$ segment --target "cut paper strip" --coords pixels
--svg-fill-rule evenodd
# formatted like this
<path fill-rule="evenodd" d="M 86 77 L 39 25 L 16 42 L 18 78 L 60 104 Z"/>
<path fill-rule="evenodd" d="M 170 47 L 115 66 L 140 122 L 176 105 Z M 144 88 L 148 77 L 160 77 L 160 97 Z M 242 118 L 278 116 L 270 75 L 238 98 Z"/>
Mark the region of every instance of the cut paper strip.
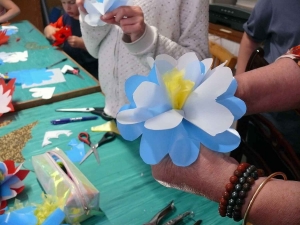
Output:
<path fill-rule="evenodd" d="M 55 131 L 48 131 L 45 133 L 43 141 L 42 146 L 43 147 L 52 143 L 50 140 L 52 138 L 58 138 L 59 136 L 60 135 L 65 134 L 63 135 L 70 136 L 72 134 L 71 130 L 57 130 Z"/>
<path fill-rule="evenodd" d="M 86 23 L 87 23 L 91 26 L 102 26 L 106 24 L 106 23 L 101 20 L 100 17 L 106 13 L 111 11 L 121 6 L 125 6 L 132 5 L 132 0 L 96 0 L 98 1 L 92 0 L 86 0 L 84 4 L 85 9 L 88 13 L 85 17 L 84 19 Z"/>
<path fill-rule="evenodd" d="M 219 152 L 229 152 L 236 148 L 240 143 L 240 136 L 231 126 L 233 122 L 243 116 L 246 111 L 246 105 L 242 100 L 234 96 L 237 87 L 237 83 L 230 69 L 223 64 L 211 70 L 212 59 L 206 59 L 200 62 L 195 53 L 191 52 L 183 55 L 177 60 L 168 55 L 158 55 L 153 63 L 153 60 L 148 60 L 149 64 L 154 63 L 148 77 L 137 75 L 133 76 L 127 79 L 125 86 L 126 95 L 130 103 L 123 106 L 117 115 L 117 122 L 118 128 L 122 136 L 127 140 L 134 140 L 141 136 L 140 154 L 145 163 L 153 165 L 158 163 L 168 154 L 176 166 L 188 166 L 194 162 L 199 156 L 199 149 L 201 144 L 214 151 Z"/>
<path fill-rule="evenodd" d="M 18 163 L 20 163 L 24 162 L 24 159 L 21 153 L 27 142 L 32 138 L 31 131 L 38 122 L 36 121 L 19 129 L 0 137 L 0 144 L 1 142 L 0 149 L 0 161 L 8 160 L 9 159 L 14 161 Z M 15 144 L 16 140 L 18 140 L 18 144 Z"/>
<path fill-rule="evenodd" d="M 18 27 L 14 26 L 2 26 L 2 29 L 1 30 L 6 32 L 6 35 L 10 36 L 17 33 L 18 31 Z"/>
<path fill-rule="evenodd" d="M 53 72 L 45 69 L 29 69 L 31 70 L 27 70 L 13 71 L 8 73 L 9 78 L 15 78 L 17 84 L 23 84 L 27 85 L 38 84 L 42 83 L 42 82 L 47 80 L 51 80 L 51 76 L 53 76 Z"/>
<path fill-rule="evenodd" d="M 118 129 L 114 120 L 110 120 L 112 121 L 109 121 L 101 125 L 97 126 L 91 127 L 91 130 L 95 132 L 101 132 L 105 131 L 103 132 L 111 131 L 117 134 L 121 134 L 120 133 Z"/>
<path fill-rule="evenodd" d="M 14 52 L 8 53 L 4 52 L 0 52 L 0 59 L 5 63 L 16 63 L 22 61 L 27 61 L 28 57 L 28 52 L 26 51 L 22 52 Z"/>
<path fill-rule="evenodd" d="M 72 139 L 69 143 L 68 145 L 72 147 L 71 150 L 69 150 L 65 152 L 70 160 L 73 162 L 80 162 L 83 158 L 85 155 L 84 143 L 82 142 L 77 142 L 77 140 L 76 139 Z"/>
<path fill-rule="evenodd" d="M 8 43 L 10 37 L 6 34 L 6 31 L 0 31 L 0 45 L 2 45 Z M 1 66 L 1 62 L 0 64 Z"/>
<path fill-rule="evenodd" d="M 36 98 L 48 99 L 52 98 L 53 95 L 55 90 L 55 87 L 49 87 L 45 88 L 32 88 L 28 90 L 31 92 L 33 92 L 32 96 Z"/>
<path fill-rule="evenodd" d="M 14 108 L 12 102 L 12 98 L 15 88 L 15 79 L 10 80 L 7 84 L 5 83 L 4 79 L 0 79 L 0 116 L 1 116 L 5 113 L 9 112 L 14 111 Z"/>
<path fill-rule="evenodd" d="M 52 69 L 48 69 L 47 72 L 51 72 L 52 74 L 48 80 L 44 80 L 40 83 L 24 84 L 22 84 L 22 87 L 23 89 L 28 88 L 37 87 L 47 85 L 59 83 L 66 82 L 64 75 L 62 73 L 59 68 L 56 68 Z"/>

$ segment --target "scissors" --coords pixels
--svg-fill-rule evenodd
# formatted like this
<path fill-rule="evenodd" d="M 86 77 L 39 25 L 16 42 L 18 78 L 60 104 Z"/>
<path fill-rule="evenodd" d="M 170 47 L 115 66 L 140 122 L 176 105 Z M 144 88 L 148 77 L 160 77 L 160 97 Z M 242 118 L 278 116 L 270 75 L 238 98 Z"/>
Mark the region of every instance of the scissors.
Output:
<path fill-rule="evenodd" d="M 97 148 L 106 143 L 110 142 L 116 138 L 116 134 L 113 132 L 106 132 L 103 136 L 100 141 L 95 144 L 93 144 L 91 143 L 89 134 L 86 132 L 80 132 L 78 136 L 79 140 L 85 143 L 90 146 L 90 150 L 86 153 L 84 157 L 80 162 L 79 164 L 82 164 L 93 152 L 98 163 L 99 165 L 100 163 L 99 155 L 97 149 Z"/>
<path fill-rule="evenodd" d="M 93 114 L 101 116 L 103 119 L 109 121 L 109 120 L 113 120 L 114 118 L 108 115 L 104 112 L 104 107 L 93 107 L 91 108 L 70 108 L 60 109 L 56 109 L 56 111 L 63 112 L 89 112 Z"/>

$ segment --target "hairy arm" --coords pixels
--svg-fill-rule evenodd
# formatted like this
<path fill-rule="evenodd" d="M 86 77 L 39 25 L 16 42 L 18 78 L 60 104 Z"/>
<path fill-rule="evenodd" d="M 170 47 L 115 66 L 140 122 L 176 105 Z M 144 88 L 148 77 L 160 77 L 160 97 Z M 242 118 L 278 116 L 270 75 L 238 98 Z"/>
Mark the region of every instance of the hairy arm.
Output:
<path fill-rule="evenodd" d="M 270 65 L 237 75 L 235 77 L 238 83 L 237 91 L 235 95 L 245 101 L 247 108 L 247 114 L 251 114 L 274 111 L 282 111 L 299 108 L 300 106 L 300 68 L 294 61 L 288 58 L 284 58 L 276 61 Z"/>

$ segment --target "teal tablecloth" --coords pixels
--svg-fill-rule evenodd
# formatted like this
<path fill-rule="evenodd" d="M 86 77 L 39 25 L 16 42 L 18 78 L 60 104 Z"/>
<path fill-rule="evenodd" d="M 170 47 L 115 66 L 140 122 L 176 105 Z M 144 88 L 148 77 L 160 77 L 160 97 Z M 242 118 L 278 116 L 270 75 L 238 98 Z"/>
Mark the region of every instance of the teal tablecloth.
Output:
<path fill-rule="evenodd" d="M 131 142 L 126 141 L 119 136 L 117 139 L 112 142 L 102 146 L 98 149 L 101 163 L 98 165 L 94 156 L 91 156 L 81 165 L 74 163 L 96 187 L 100 192 L 100 206 L 106 216 L 95 216 L 82 223 L 84 225 L 140 225 L 150 220 L 154 214 L 163 208 L 172 200 L 174 200 L 176 209 L 166 217 L 164 221 L 173 218 L 179 214 L 188 211 L 194 211 L 194 217 L 185 219 L 183 224 L 192 225 L 194 220 L 203 219 L 203 225 L 218 225 L 237 224 L 230 219 L 223 218 L 218 215 L 218 204 L 202 197 L 176 190 L 164 187 L 154 180 L 151 174 L 150 166 L 144 163 L 139 155 L 139 140 Z M 43 153 L 48 150 L 58 147 L 64 150 L 69 150 L 68 142 L 72 139 L 77 137 L 78 133 L 82 131 L 89 132 L 93 143 L 97 141 L 103 134 L 103 132 L 91 132 L 90 128 L 107 122 L 100 118 L 93 121 L 76 122 L 62 125 L 51 125 L 50 120 L 61 118 L 82 116 L 88 114 L 69 112 L 55 112 L 56 108 L 81 107 L 94 107 L 103 105 L 104 100 L 101 94 L 96 93 L 59 102 L 20 111 L 14 115 L 14 121 L 8 125 L 0 129 L 0 137 L 35 121 L 39 122 L 32 130 L 32 137 L 21 152 L 26 160 L 25 166 L 31 168 L 31 156 Z M 19 199 L 27 195 L 30 202 L 40 203 L 42 190 L 33 171 L 25 179 L 25 190 L 20 194 Z M 53 130 L 71 130 L 73 134 L 69 137 L 61 134 L 58 139 L 49 139 L 53 143 L 42 148 L 42 143 L 45 132 Z M 5 119 L 10 115 L 6 114 L 1 120 Z M 10 200 L 11 205 L 14 200 Z"/>
<path fill-rule="evenodd" d="M 78 65 L 68 56 L 61 51 L 53 47 L 40 31 L 37 30 L 32 24 L 27 21 L 19 21 L 21 22 L 12 23 L 11 26 L 15 26 L 19 29 L 17 33 L 10 36 L 9 43 L 0 46 L 0 52 L 21 52 L 28 51 L 28 57 L 27 61 L 15 63 L 6 63 L 0 66 L 0 73 L 3 73 L 22 70 L 37 69 L 45 68 L 65 57 L 69 59 L 50 68 L 52 69 L 57 68 L 61 68 L 65 65 L 69 65 L 73 67 L 78 67 Z M 73 91 L 85 88 L 98 87 L 99 85 L 97 80 L 83 70 L 79 73 L 85 78 L 83 80 L 76 76 L 68 74 L 65 75 L 66 82 L 41 86 L 39 87 L 51 87 L 55 86 L 55 90 L 54 95 Z M 20 86 L 16 86 L 15 92 L 13 96 L 13 102 L 22 102 L 35 99 L 29 91 L 29 88 L 24 89 Z M 92 93 L 100 90 L 100 88 L 93 88 L 93 91 L 88 93 Z"/>

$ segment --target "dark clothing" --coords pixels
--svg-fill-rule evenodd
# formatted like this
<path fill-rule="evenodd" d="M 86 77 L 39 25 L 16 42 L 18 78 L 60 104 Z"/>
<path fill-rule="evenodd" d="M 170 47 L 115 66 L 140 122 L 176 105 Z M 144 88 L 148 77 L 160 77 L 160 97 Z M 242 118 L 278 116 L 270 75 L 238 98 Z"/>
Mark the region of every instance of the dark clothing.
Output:
<path fill-rule="evenodd" d="M 70 56 L 79 64 L 84 68 L 97 79 L 98 79 L 98 59 L 95 58 L 90 55 L 86 50 L 78 48 L 71 47 L 67 41 L 65 41 L 62 47 L 65 52 Z M 62 17 L 63 26 L 70 26 L 71 28 L 72 34 L 73 36 L 82 37 L 82 36 L 80 28 L 80 24 L 79 20 L 77 20 L 69 16 L 69 15 L 65 13 Z"/>

